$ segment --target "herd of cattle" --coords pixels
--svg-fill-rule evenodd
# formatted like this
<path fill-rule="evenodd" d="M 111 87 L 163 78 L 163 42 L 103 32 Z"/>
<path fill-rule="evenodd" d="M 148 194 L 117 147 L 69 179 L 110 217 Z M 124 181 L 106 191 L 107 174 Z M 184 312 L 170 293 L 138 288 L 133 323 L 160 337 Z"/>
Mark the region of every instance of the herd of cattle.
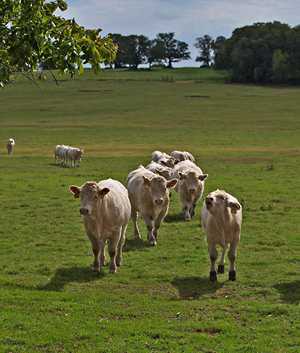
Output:
<path fill-rule="evenodd" d="M 80 213 L 83 217 L 86 232 L 91 242 L 94 255 L 93 269 L 99 273 L 105 261 L 104 254 L 104 248 L 107 241 L 110 258 L 110 270 L 113 274 L 121 264 L 122 258 L 122 251 L 125 241 L 125 235 L 128 222 L 132 218 L 134 229 L 134 237 L 141 239 L 141 235 L 137 224 L 138 214 L 142 217 L 147 227 L 149 243 L 153 246 L 157 244 L 158 232 L 162 222 L 168 213 L 170 201 L 170 192 L 172 188 L 179 194 L 184 220 L 189 221 L 194 217 L 196 205 L 203 195 L 205 181 L 207 177 L 196 163 L 194 156 L 188 152 L 174 151 L 169 154 L 155 150 L 152 154 L 152 161 L 145 167 L 141 165 L 135 170 L 129 173 L 127 180 L 127 189 L 118 181 L 109 179 L 98 182 L 87 182 L 80 187 L 76 186 L 69 186 L 75 198 L 81 199 Z M 208 250 L 211 262 L 210 275 L 210 281 L 217 281 L 217 273 L 224 273 L 225 256 L 228 245 L 229 273 L 229 280 L 236 280 L 235 258 L 240 237 L 242 218 L 242 206 L 235 197 L 222 190 L 217 190 L 208 194 L 202 207 L 201 218 L 202 224 L 207 236 Z M 79 167 L 84 150 L 79 148 L 63 145 L 56 145 L 54 152 L 54 157 L 56 162 L 65 167 Z M 11 137 L 6 144 L 8 155 L 12 155 L 15 147 L 15 140 Z M 218 256 L 216 245 L 222 246 L 222 254 L 216 270 L 216 263 Z"/>
<path fill-rule="evenodd" d="M 84 150 L 76 147 L 73 147 L 65 145 L 58 145 L 55 147 L 54 154 L 55 162 L 60 164 L 61 166 L 68 167 L 79 167 L 82 157 Z"/>
<path fill-rule="evenodd" d="M 127 189 L 117 180 L 108 179 L 98 182 L 87 182 L 80 187 L 72 185 L 69 190 L 76 198 L 80 198 L 80 213 L 83 217 L 86 233 L 91 242 L 94 258 L 93 269 L 99 273 L 105 261 L 104 248 L 107 241 L 110 260 L 110 272 L 116 272 L 122 261 L 122 251 L 125 240 L 125 235 L 128 222 L 132 218 L 135 238 L 141 238 L 137 220 L 139 214 L 147 225 L 148 240 L 151 245 L 156 245 L 158 240 L 158 232 L 162 222 L 168 213 L 170 201 L 170 190 L 174 189 L 179 195 L 182 207 L 184 219 L 188 222 L 194 216 L 197 203 L 203 195 L 205 181 L 209 175 L 203 173 L 190 152 L 173 151 L 170 155 L 156 150 L 152 155 L 152 160 L 148 166 L 140 166 L 135 170 L 129 173 L 127 180 Z M 225 254 L 228 247 L 229 271 L 229 280 L 236 280 L 235 258 L 240 237 L 242 218 L 242 206 L 235 197 L 222 190 L 217 190 L 208 194 L 204 202 L 201 214 L 202 225 L 206 233 L 209 253 L 211 263 L 210 276 L 211 281 L 217 281 L 217 273 L 224 273 Z M 55 150 L 55 158 L 65 164 L 80 162 L 81 154 L 72 155 L 73 148 L 66 146 L 57 146 Z M 216 245 L 222 246 L 222 254 L 217 269 L 216 264 L 218 255 Z"/>

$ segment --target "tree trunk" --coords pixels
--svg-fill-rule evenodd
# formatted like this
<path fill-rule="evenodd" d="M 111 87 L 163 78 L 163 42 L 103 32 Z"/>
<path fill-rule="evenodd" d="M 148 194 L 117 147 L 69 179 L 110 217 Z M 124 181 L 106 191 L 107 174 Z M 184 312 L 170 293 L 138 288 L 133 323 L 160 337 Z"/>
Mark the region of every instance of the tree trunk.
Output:
<path fill-rule="evenodd" d="M 172 63 L 172 59 L 170 58 L 168 58 L 168 68 L 172 69 L 173 67 Z"/>

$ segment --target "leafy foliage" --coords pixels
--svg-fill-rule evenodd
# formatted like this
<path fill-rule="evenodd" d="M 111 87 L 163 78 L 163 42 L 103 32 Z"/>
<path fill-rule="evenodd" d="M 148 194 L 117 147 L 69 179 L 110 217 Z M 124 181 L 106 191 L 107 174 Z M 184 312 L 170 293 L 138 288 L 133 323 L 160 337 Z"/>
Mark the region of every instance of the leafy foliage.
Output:
<path fill-rule="evenodd" d="M 200 54 L 196 59 L 197 62 L 202 62 L 204 67 L 209 67 L 211 64 L 213 59 L 212 56 L 212 50 L 214 41 L 213 41 L 212 37 L 208 35 L 204 35 L 203 37 L 198 37 L 196 40 L 195 47 L 199 50 Z"/>
<path fill-rule="evenodd" d="M 54 67 L 63 72 L 73 75 L 77 72 L 83 72 L 83 65 L 89 63 L 95 72 L 99 70 L 101 62 L 113 60 L 116 54 L 117 48 L 110 38 L 102 38 L 100 35 L 101 29 L 86 29 L 75 22 L 75 20 L 68 20 L 55 14 L 57 10 L 65 11 L 67 8 L 67 3 L 63 0 L 57 0 L 49 2 L 44 0 L 2 0 L 0 3 L 0 81 L 2 85 L 8 82 L 12 73 L 19 72 L 30 74 L 42 64 L 48 67 Z"/>
<path fill-rule="evenodd" d="M 233 81 L 244 82 L 255 82 L 259 83 L 300 81 L 300 30 L 299 26 L 293 28 L 286 24 L 277 22 L 271 23 L 257 23 L 250 26 L 246 26 L 235 30 L 231 38 L 224 40 L 218 41 L 216 48 L 217 53 L 215 63 L 216 69 L 230 69 Z"/>
<path fill-rule="evenodd" d="M 131 68 L 137 69 L 139 65 L 148 63 L 150 66 L 154 63 L 165 63 L 170 68 L 172 68 L 172 63 L 190 59 L 190 53 L 188 50 L 188 44 L 184 42 L 175 39 L 175 35 L 172 31 L 171 33 L 159 33 L 155 39 L 151 40 L 143 35 L 132 35 L 126 36 L 119 34 L 112 34 L 113 41 L 118 45 L 119 49 L 115 62 L 115 67 L 118 68 L 129 66 Z"/>

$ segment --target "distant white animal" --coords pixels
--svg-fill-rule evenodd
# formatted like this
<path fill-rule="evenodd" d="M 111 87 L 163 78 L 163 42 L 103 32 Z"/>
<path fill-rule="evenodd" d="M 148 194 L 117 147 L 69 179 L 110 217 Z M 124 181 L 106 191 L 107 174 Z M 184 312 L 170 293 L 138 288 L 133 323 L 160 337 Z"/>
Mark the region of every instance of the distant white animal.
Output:
<path fill-rule="evenodd" d="M 166 153 L 164 152 L 158 151 L 154 151 L 152 154 L 152 161 L 156 162 L 160 164 L 168 167 L 173 168 L 176 163 L 175 159 Z"/>
<path fill-rule="evenodd" d="M 130 173 L 127 180 L 127 185 L 132 211 L 132 217 L 134 228 L 134 238 L 141 238 L 137 223 L 138 213 L 142 216 L 146 224 L 148 231 L 148 240 L 151 245 L 156 245 L 158 237 L 158 231 L 161 223 L 167 214 L 170 200 L 169 197 L 169 190 L 177 185 L 177 180 L 175 179 L 168 181 L 164 178 L 148 170 L 142 166 L 141 166 Z"/>
<path fill-rule="evenodd" d="M 16 141 L 12 138 L 9 138 L 6 146 L 7 148 L 8 155 L 12 155 L 14 150 L 15 142 Z"/>
<path fill-rule="evenodd" d="M 174 151 L 170 153 L 170 156 L 174 158 L 178 162 L 186 160 L 192 160 L 190 161 L 195 162 L 195 158 L 194 157 L 190 152 L 182 151 Z"/>
<path fill-rule="evenodd" d="M 54 154 L 55 162 L 59 162 L 62 166 L 69 167 L 67 166 L 74 167 L 79 167 L 84 150 L 79 148 L 69 146 L 65 145 L 58 145 L 55 147 Z"/>
<path fill-rule="evenodd" d="M 162 176 L 167 180 L 169 180 L 173 178 L 173 176 L 174 172 L 172 168 L 165 166 L 156 162 L 153 162 L 153 161 L 148 165 L 146 166 L 146 170 L 147 169 L 154 173 Z"/>
<path fill-rule="evenodd" d="M 76 199 L 80 197 L 80 213 L 83 217 L 86 233 L 91 242 L 94 255 L 94 260 L 93 267 L 94 271 L 99 272 L 105 261 L 104 252 L 104 247 L 107 240 L 110 259 L 110 272 L 115 273 L 122 260 L 122 251 L 125 240 L 126 229 L 131 216 L 131 207 L 127 190 L 121 183 L 115 180 L 109 179 L 98 182 L 86 182 L 82 187 L 74 186 L 70 186 L 70 191 Z"/>
<path fill-rule="evenodd" d="M 229 244 L 230 246 L 228 256 L 230 264 L 229 271 L 229 280 L 236 281 L 236 273 L 235 264 L 237 249 L 240 239 L 242 219 L 242 206 L 236 198 L 223 190 L 217 190 L 207 195 L 203 205 L 201 217 L 203 227 L 207 236 L 208 250 L 211 262 L 210 277 L 211 281 L 217 281 L 217 274 L 215 266 L 218 255 L 216 247 L 218 245 L 222 247 L 222 254 L 220 262 L 218 266 L 218 273 L 224 273 L 225 255 L 226 250 Z"/>
<path fill-rule="evenodd" d="M 178 179 L 178 183 L 176 189 L 179 192 L 184 218 L 188 222 L 194 216 L 195 212 L 196 205 L 198 201 L 202 196 L 204 189 L 205 180 L 208 176 L 208 174 L 204 174 L 200 168 L 196 164 L 189 160 L 185 160 L 175 165 L 174 170 L 174 177 Z"/>

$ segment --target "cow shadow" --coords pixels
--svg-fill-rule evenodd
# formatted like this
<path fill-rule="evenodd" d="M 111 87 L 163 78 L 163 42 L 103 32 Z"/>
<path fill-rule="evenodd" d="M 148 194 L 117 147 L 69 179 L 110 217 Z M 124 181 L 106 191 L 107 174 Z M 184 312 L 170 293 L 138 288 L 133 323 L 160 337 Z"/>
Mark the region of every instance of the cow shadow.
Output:
<path fill-rule="evenodd" d="M 182 214 L 180 213 L 178 214 L 169 214 L 165 217 L 164 222 L 169 223 L 179 223 L 177 222 L 183 223 L 185 222 Z"/>
<path fill-rule="evenodd" d="M 223 287 L 223 283 L 216 282 L 214 283 L 210 282 L 207 277 L 175 277 L 171 283 L 178 291 L 180 299 L 198 299 L 204 295 L 213 294 L 219 289 Z"/>
<path fill-rule="evenodd" d="M 72 267 L 68 268 L 61 268 L 57 269 L 55 273 L 48 283 L 44 285 L 41 285 L 37 287 L 38 290 L 53 291 L 62 291 L 67 284 L 73 282 L 81 283 L 85 283 L 95 281 L 105 276 L 104 272 L 99 273 L 92 271 L 92 269 L 88 267 Z"/>
<path fill-rule="evenodd" d="M 148 248 L 150 247 L 149 242 L 142 239 L 136 238 L 132 238 L 130 239 L 126 239 L 126 241 L 123 250 L 125 252 L 141 250 Z"/>
<path fill-rule="evenodd" d="M 297 306 L 300 302 L 300 280 L 296 280 L 296 281 L 284 283 L 281 283 L 274 285 L 274 288 L 279 291 L 282 302 L 283 301 L 290 304 L 297 304 Z"/>

